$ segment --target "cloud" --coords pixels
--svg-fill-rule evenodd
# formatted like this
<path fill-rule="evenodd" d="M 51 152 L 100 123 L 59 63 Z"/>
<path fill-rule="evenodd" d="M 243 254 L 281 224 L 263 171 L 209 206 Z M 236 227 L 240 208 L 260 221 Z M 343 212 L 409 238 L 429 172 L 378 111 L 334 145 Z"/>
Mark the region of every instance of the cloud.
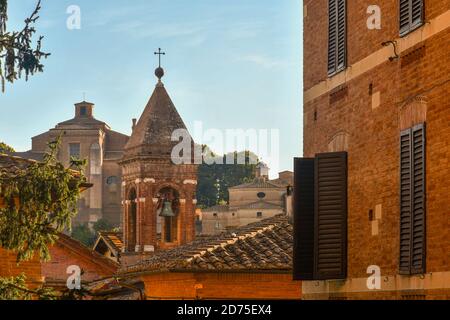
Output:
<path fill-rule="evenodd" d="M 248 62 L 250 62 L 263 67 L 266 68 L 270 68 L 286 66 L 286 63 L 283 61 L 268 57 L 264 55 L 256 54 L 253 54 L 242 57 L 241 57 L 237 60 Z"/>

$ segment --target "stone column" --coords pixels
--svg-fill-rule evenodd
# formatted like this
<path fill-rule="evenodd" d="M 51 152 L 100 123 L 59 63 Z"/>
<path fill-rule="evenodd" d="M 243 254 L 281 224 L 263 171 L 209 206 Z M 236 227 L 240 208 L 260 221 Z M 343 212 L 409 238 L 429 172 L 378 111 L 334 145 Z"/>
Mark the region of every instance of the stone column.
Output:
<path fill-rule="evenodd" d="M 139 178 L 135 180 L 136 188 L 136 200 L 135 198 L 136 206 L 136 241 L 135 252 L 138 252 L 142 251 L 141 245 L 142 243 L 141 231 L 142 225 L 142 211 L 141 213 L 142 204 L 140 200 L 141 198 L 142 191 L 141 178 L 140 180 Z"/>
<path fill-rule="evenodd" d="M 187 212 L 186 211 L 186 199 L 180 199 L 180 205 L 179 212 L 177 220 L 177 241 L 179 245 L 186 243 L 186 221 L 187 223 L 186 216 Z"/>
<path fill-rule="evenodd" d="M 154 187 L 155 179 L 151 178 L 144 178 L 145 190 L 144 201 L 143 205 L 142 212 L 143 219 L 142 220 L 142 243 L 144 252 L 151 252 L 155 250 L 156 244 L 156 224 L 155 209 L 155 204 L 153 200 Z"/>

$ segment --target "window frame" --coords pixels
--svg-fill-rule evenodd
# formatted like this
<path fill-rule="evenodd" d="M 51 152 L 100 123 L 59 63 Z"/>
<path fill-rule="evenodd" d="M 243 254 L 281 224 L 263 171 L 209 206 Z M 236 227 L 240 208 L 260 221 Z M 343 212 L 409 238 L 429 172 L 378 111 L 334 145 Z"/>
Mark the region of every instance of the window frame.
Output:
<path fill-rule="evenodd" d="M 74 157 L 77 159 L 81 159 L 81 143 L 79 142 L 72 142 L 68 143 L 68 150 L 69 162 L 71 158 L 75 156 L 72 155 L 72 151 L 71 146 L 77 145 L 78 147 L 78 157 Z"/>

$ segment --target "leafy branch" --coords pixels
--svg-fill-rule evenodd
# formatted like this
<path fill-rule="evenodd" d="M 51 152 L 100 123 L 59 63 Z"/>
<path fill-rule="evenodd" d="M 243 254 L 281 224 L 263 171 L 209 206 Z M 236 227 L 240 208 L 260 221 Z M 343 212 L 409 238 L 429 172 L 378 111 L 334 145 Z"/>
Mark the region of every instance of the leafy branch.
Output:
<path fill-rule="evenodd" d="M 16 277 L 0 278 L 0 300 L 30 300 L 34 299 L 45 300 L 56 300 L 57 296 L 54 290 L 50 288 L 42 286 L 35 289 L 31 289 L 27 287 L 26 282 L 26 276 L 22 274 Z"/>
<path fill-rule="evenodd" d="M 69 168 L 65 168 L 56 158 L 60 142 L 60 138 L 56 141 L 49 143 L 49 151 L 45 154 L 43 162 L 33 162 L 23 168 L 18 168 L 12 172 L 8 170 L 0 170 L 0 192 L 7 207 L 0 209 L 0 247 L 17 252 L 17 258 L 18 262 L 31 259 L 37 251 L 41 259 L 46 260 L 50 258 L 48 246 L 54 243 L 58 237 L 58 233 L 71 228 L 71 220 L 77 213 L 77 204 L 80 194 L 80 186 L 85 180 L 82 169 L 86 162 L 78 160 L 71 161 Z"/>
<path fill-rule="evenodd" d="M 42 72 L 44 67 L 40 60 L 47 57 L 51 54 L 41 51 L 43 36 L 39 37 L 33 49 L 33 35 L 37 32 L 34 26 L 39 17 L 39 12 L 41 9 L 41 0 L 39 0 L 34 10 L 30 16 L 25 19 L 25 27 L 20 31 L 9 32 L 6 30 L 8 17 L 7 14 L 7 0 L 0 0 L 0 77 L 3 93 L 5 90 L 5 81 L 12 83 L 21 77 L 24 72 L 26 81 L 29 77 L 37 72 Z"/>

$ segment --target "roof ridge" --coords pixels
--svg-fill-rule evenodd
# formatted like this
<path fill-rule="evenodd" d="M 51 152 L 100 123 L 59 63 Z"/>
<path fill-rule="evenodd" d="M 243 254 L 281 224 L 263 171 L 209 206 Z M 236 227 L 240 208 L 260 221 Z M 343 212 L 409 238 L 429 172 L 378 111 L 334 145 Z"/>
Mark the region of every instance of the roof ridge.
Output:
<path fill-rule="evenodd" d="M 270 224 L 270 225 L 262 227 L 262 228 L 257 230 L 248 232 L 243 235 L 238 235 L 232 239 L 230 240 L 223 241 L 222 243 L 212 246 L 212 247 L 200 252 L 199 254 L 194 255 L 186 260 L 186 262 L 191 262 L 194 258 L 198 258 L 203 256 L 208 252 L 212 252 L 219 248 L 224 248 L 229 245 L 231 245 L 235 243 L 240 240 L 243 240 L 254 237 L 257 235 L 262 233 L 268 230 L 275 228 L 275 224 Z"/>

